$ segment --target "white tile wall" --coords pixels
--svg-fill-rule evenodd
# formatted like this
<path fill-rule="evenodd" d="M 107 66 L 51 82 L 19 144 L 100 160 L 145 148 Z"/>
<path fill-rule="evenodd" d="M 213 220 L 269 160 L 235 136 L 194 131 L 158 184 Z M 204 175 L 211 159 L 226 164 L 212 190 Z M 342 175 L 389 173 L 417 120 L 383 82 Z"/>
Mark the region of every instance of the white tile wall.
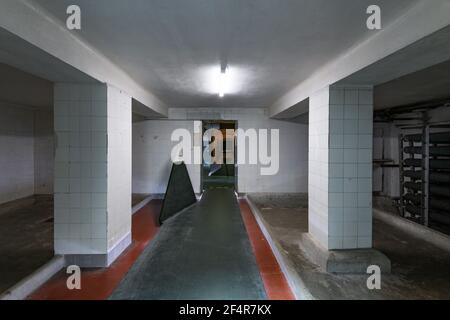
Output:
<path fill-rule="evenodd" d="M 55 178 L 55 252 L 59 254 L 106 254 L 114 244 L 131 230 L 131 98 L 113 87 L 104 85 L 56 84 L 54 92 L 55 96 L 54 121 L 56 137 Z"/>
<path fill-rule="evenodd" d="M 310 135 L 309 160 L 309 198 L 310 232 L 325 247 L 329 249 L 346 249 L 367 248 L 372 246 L 372 227 L 371 223 L 372 193 L 372 148 L 373 112 L 372 89 L 357 87 L 335 87 L 323 89 L 310 98 L 310 116 L 309 131 Z"/>

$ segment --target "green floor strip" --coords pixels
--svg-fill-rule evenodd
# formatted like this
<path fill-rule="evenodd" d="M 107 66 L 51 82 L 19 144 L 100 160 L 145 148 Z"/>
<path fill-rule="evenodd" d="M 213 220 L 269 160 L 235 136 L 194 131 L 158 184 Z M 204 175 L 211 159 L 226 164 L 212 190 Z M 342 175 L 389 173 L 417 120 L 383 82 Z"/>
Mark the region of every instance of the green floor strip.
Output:
<path fill-rule="evenodd" d="M 113 294 L 111 299 L 216 299 L 220 300 L 239 299 L 267 299 L 264 288 L 246 230 L 241 217 L 239 205 L 232 189 L 213 189 L 205 192 L 200 202 L 182 213 L 166 221 L 155 240 L 146 248 Z"/>

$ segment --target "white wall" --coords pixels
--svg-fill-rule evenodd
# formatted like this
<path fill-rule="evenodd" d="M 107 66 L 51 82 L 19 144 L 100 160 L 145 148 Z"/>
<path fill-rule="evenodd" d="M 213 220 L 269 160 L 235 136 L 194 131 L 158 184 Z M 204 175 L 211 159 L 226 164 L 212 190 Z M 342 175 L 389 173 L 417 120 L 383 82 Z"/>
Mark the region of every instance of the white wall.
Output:
<path fill-rule="evenodd" d="M 308 167 L 307 163 L 308 155 L 308 126 L 299 124 L 276 120 L 268 119 L 264 117 L 256 117 L 253 119 L 244 119 L 238 120 L 238 127 L 244 130 L 252 128 L 261 129 L 279 129 L 279 160 L 279 172 L 275 175 L 261 175 L 261 165 L 238 165 L 238 191 L 244 193 L 266 192 L 277 193 L 306 193 L 308 184 Z"/>
<path fill-rule="evenodd" d="M 53 117 L 53 110 L 35 110 L 34 125 L 34 194 L 53 194 L 54 159 L 54 140 Z"/>
<path fill-rule="evenodd" d="M 123 92 L 111 86 L 108 86 L 107 99 L 107 126 L 108 142 L 107 146 L 108 150 L 107 163 L 107 190 L 108 226 L 107 230 L 108 234 L 108 250 L 110 250 L 125 237 L 129 236 L 131 229 L 131 201 L 132 185 L 131 181 L 132 177 L 132 126 L 131 97 Z M 101 164 L 102 168 L 106 168 L 106 164 Z"/>
<path fill-rule="evenodd" d="M 392 124 L 376 123 L 374 125 L 374 150 L 373 159 L 386 159 L 393 160 L 396 165 L 399 161 L 399 142 L 398 138 L 401 131 Z M 373 176 L 373 192 L 379 192 L 383 191 L 383 194 L 390 197 L 399 197 L 399 168 L 388 168 L 374 167 Z"/>
<path fill-rule="evenodd" d="M 170 172 L 170 154 L 173 144 L 170 140 L 171 134 L 176 128 L 186 128 L 193 133 L 194 120 L 236 120 L 239 128 L 246 130 L 251 128 L 260 129 L 280 129 L 280 169 L 277 175 L 271 176 L 261 176 L 260 171 L 260 165 L 239 165 L 238 170 L 238 191 L 243 193 L 262 192 L 282 193 L 287 192 L 307 192 L 308 127 L 304 125 L 269 119 L 265 108 L 242 109 L 234 108 L 170 108 L 169 113 L 169 120 L 147 121 L 133 124 L 133 193 L 164 193 Z M 195 192 L 200 192 L 200 165 L 192 165 L 188 167 Z"/>
<path fill-rule="evenodd" d="M 53 194 L 54 145 L 53 122 L 53 114 L 50 110 L 44 109 L 34 110 L 30 108 L 18 105 L 13 105 L 5 103 L 0 103 L 0 166 L 1 170 L 0 187 L 0 203 L 11 201 L 30 196 L 34 194 Z"/>
<path fill-rule="evenodd" d="M 53 141 L 54 137 L 52 108 L 53 100 L 53 86 L 52 82 L 42 79 L 10 66 L 0 63 L 0 121 L 1 143 L 0 150 L 1 166 L 0 184 L 4 187 L 0 188 L 0 203 L 36 194 L 53 194 L 53 161 L 54 154 Z"/>
<path fill-rule="evenodd" d="M 329 131 L 330 123 L 329 90 L 327 88 L 318 92 L 314 95 L 310 97 L 309 126 L 309 177 L 308 181 L 309 185 L 308 191 L 309 221 L 309 231 L 315 239 L 319 241 L 325 248 L 328 248 L 328 237 L 329 213 L 330 209 L 328 204 L 329 184 L 329 150 L 330 142 Z"/>
<path fill-rule="evenodd" d="M 33 120 L 34 114 L 32 109 L 16 105 L 0 102 L 0 166 L 1 170 L 0 183 L 0 203 L 6 202 L 29 196 L 34 194 L 34 155 Z"/>
<path fill-rule="evenodd" d="M 181 128 L 189 130 L 194 140 L 194 121 L 151 120 L 151 121 L 138 122 L 133 124 L 133 164 L 132 168 L 133 172 L 133 193 L 140 193 L 161 194 L 165 193 L 172 165 L 171 158 L 171 149 L 177 144 L 171 141 L 171 135 L 174 130 Z M 200 192 L 200 165 L 186 165 L 196 194 Z M 201 140 L 197 139 L 197 145 L 201 145 Z"/>

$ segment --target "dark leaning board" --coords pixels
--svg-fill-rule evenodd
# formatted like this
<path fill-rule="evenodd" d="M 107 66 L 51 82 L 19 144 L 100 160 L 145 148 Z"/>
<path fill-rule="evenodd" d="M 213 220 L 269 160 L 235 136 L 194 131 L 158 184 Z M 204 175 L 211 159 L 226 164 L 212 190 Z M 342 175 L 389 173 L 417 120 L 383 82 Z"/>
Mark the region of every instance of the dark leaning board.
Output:
<path fill-rule="evenodd" d="M 166 192 L 160 214 L 159 219 L 160 224 L 174 215 L 196 202 L 196 196 L 185 164 L 183 163 L 178 164 L 174 163 L 171 170 Z"/>

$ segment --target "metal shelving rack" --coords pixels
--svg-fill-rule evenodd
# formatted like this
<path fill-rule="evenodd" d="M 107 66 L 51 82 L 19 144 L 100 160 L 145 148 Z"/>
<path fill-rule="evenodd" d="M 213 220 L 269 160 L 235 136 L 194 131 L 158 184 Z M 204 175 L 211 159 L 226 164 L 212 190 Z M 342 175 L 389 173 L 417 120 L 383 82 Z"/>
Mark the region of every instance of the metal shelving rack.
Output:
<path fill-rule="evenodd" d="M 450 99 L 448 99 L 438 100 L 389 108 L 375 112 L 374 122 L 383 123 L 391 123 L 401 130 L 399 138 L 399 156 L 400 190 L 399 199 L 393 199 L 402 216 L 450 235 L 450 123 L 447 119 L 450 106 Z M 435 110 L 439 109 L 444 112 L 442 122 Z M 383 163 L 380 167 L 397 167 L 397 164 Z"/>
<path fill-rule="evenodd" d="M 438 224 L 450 227 L 450 132 L 441 130 L 450 129 L 450 126 L 444 125 L 434 126 L 427 124 L 422 129 L 422 134 L 403 134 L 399 136 L 400 174 L 400 197 L 399 206 L 401 214 L 405 217 L 428 226 Z"/>

